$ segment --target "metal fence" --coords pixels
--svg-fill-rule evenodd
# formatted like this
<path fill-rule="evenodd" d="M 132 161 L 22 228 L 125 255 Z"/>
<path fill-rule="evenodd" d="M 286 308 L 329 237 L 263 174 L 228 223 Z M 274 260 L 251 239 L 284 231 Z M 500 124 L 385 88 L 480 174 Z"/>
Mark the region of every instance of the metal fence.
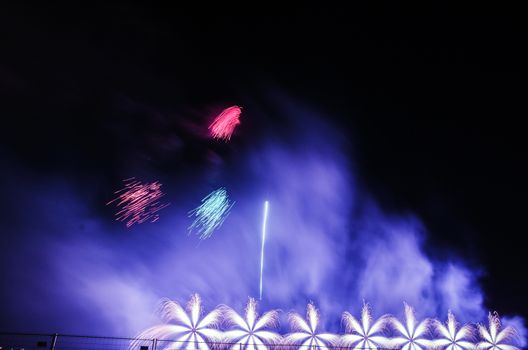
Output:
<path fill-rule="evenodd" d="M 182 341 L 158 339 L 147 339 L 93 336 L 54 334 L 7 333 L 0 333 L 0 350 L 204 350 L 208 349 L 221 350 L 245 350 L 245 346 L 239 343 L 219 342 L 209 342 L 205 343 L 193 341 Z M 274 350 L 314 350 L 321 350 L 314 346 L 310 346 L 288 345 L 282 344 L 280 345 L 266 345 L 266 348 Z M 344 350 L 346 349 L 336 346 L 331 346 L 331 350 Z"/>
<path fill-rule="evenodd" d="M 225 342 L 210 342 L 184 341 L 157 339 L 147 339 L 75 335 L 53 334 L 8 333 L 0 333 L 0 350 L 204 350 L 208 349 L 221 350 L 245 350 L 245 344 Z M 319 350 L 317 346 L 282 345 L 266 345 L 267 349 L 277 350 L 280 348 L 284 350 Z M 328 347 L 334 350 L 346 350 L 339 347 Z"/>
<path fill-rule="evenodd" d="M 132 350 L 131 345 L 135 338 L 102 337 L 92 336 L 86 336 L 54 334 L 36 334 L 14 333 L 0 333 L 0 350 Z M 155 350 L 156 348 L 154 340 L 143 340 L 137 350 Z"/>
<path fill-rule="evenodd" d="M 182 341 L 158 339 L 147 339 L 75 335 L 53 334 L 8 333 L 7 333 L 0 333 L 0 350 L 204 350 L 208 349 L 221 350 L 246 350 L 245 344 L 225 342 L 209 342 L 205 343 L 193 341 Z M 289 344 L 278 344 L 274 345 L 266 345 L 267 349 L 274 350 L 323 350 L 316 346 L 304 346 Z M 348 350 L 344 347 L 336 346 L 328 346 L 327 349 L 336 350 Z M 378 350 L 384 350 L 379 347 Z"/>
<path fill-rule="evenodd" d="M 183 341 L 156 339 L 146 339 L 130 338 L 74 335 L 52 334 L 8 333 L 0 333 L 0 350 L 205 350 L 209 349 L 218 350 L 246 350 L 245 344 L 225 342 L 209 342 Z M 347 347 L 337 346 L 329 346 L 324 349 L 314 345 L 310 346 L 305 346 L 290 344 L 265 345 L 269 350 L 351 350 Z M 372 350 L 363 348 L 359 349 L 356 347 L 357 350 Z M 390 350 L 383 348 L 376 348 L 379 350 Z M 501 349 L 497 347 L 493 349 Z"/>

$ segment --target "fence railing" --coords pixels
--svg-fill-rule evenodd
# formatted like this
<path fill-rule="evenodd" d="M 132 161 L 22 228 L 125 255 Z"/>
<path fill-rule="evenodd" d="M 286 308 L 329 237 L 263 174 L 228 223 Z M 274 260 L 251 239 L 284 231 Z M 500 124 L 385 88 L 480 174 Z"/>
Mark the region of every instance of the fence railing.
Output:
<path fill-rule="evenodd" d="M 115 337 L 92 336 L 57 334 L 8 333 L 0 333 L 0 350 L 205 350 L 209 349 L 214 350 L 245 350 L 252 349 L 244 344 L 236 342 L 204 342 L 188 340 L 184 341 L 161 339 L 146 339 Z M 314 345 L 310 346 L 305 346 L 290 344 L 266 344 L 264 347 L 270 350 L 323 350 L 318 346 Z M 325 349 L 336 350 L 345 350 L 348 348 L 337 346 L 329 346 Z M 263 348 L 259 347 L 254 350 L 259 350 Z M 387 349 L 377 348 L 381 350 Z"/>
<path fill-rule="evenodd" d="M 263 349 L 274 350 L 373 350 L 373 348 L 365 348 L 338 346 L 327 346 L 323 347 L 315 345 L 279 344 L 267 344 L 262 347 L 254 347 L 238 342 L 204 342 L 189 340 L 145 339 L 117 337 L 92 336 L 57 334 L 13 333 L 4 333 L 0 332 L 0 350 L 263 350 Z M 397 350 L 378 347 L 377 350 Z M 441 350 L 436 348 L 433 350 Z"/>

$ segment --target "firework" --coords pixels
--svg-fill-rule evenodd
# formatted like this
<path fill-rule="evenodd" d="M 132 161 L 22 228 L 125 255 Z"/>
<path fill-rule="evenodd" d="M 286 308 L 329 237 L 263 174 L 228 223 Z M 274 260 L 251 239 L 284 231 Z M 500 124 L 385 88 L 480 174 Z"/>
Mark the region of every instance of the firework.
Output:
<path fill-rule="evenodd" d="M 165 194 L 161 191 L 162 184 L 158 182 L 147 183 L 143 183 L 133 178 L 123 180 L 125 187 L 113 193 L 120 195 L 106 204 L 107 205 L 115 203 L 119 210 L 115 215 L 117 221 L 126 222 L 126 226 L 129 227 L 136 223 L 140 224 L 147 221 L 154 222 L 158 220 L 159 216 L 158 212 L 169 205 L 169 203 L 161 203 L 160 200 Z"/>
<path fill-rule="evenodd" d="M 212 137 L 218 139 L 222 139 L 228 141 L 231 137 L 235 128 L 240 122 L 241 107 L 237 106 L 232 106 L 222 111 L 214 120 L 209 127 L 210 132 Z"/>
<path fill-rule="evenodd" d="M 204 317 L 201 317 L 202 311 L 201 300 L 198 294 L 193 294 L 187 306 L 187 312 L 177 302 L 167 299 L 162 300 L 159 311 L 161 317 L 164 323 L 150 328 L 139 334 L 131 344 L 130 349 L 138 349 L 145 339 L 162 339 L 170 342 L 163 342 L 160 346 L 170 346 L 170 349 L 181 350 L 210 350 L 210 345 L 220 341 L 224 336 L 217 328 L 219 324 L 221 313 L 221 309 L 215 309 Z"/>
<path fill-rule="evenodd" d="M 476 348 L 475 344 L 470 341 L 473 336 L 472 328 L 468 325 L 465 325 L 459 328 L 456 320 L 454 316 L 451 312 L 448 312 L 448 319 L 445 325 L 441 322 L 437 320 L 433 321 L 435 328 L 441 337 L 433 341 L 435 348 L 445 348 L 445 350 L 471 350 Z"/>
<path fill-rule="evenodd" d="M 273 344 L 278 344 L 282 337 L 276 333 L 265 329 L 278 327 L 278 312 L 274 310 L 264 313 L 259 319 L 256 309 L 256 301 L 250 297 L 246 307 L 245 319 L 243 318 L 231 308 L 226 308 L 225 317 L 228 324 L 232 325 L 234 329 L 228 330 L 224 334 L 229 343 L 233 343 L 230 349 L 237 350 L 268 350 L 266 345 Z"/>
<path fill-rule="evenodd" d="M 391 318 L 391 322 L 401 336 L 395 337 L 390 340 L 391 344 L 400 348 L 403 350 L 422 350 L 431 347 L 432 343 L 430 340 L 423 338 L 428 329 L 428 323 L 426 320 L 416 325 L 416 319 L 413 308 L 405 303 L 405 326 L 398 320 L 394 318 Z"/>
<path fill-rule="evenodd" d="M 292 333 L 282 336 L 270 329 L 278 327 L 279 314 L 277 310 L 268 311 L 259 317 L 255 299 L 249 298 L 243 317 L 228 306 L 218 307 L 203 318 L 200 296 L 193 294 L 187 306 L 187 311 L 175 301 L 164 299 L 160 304 L 159 312 L 163 323 L 148 329 L 137 336 L 130 344 L 130 350 L 138 350 L 140 346 L 155 343 L 160 350 L 208 350 L 214 349 L 239 350 L 268 350 L 280 345 L 282 349 L 313 350 L 328 350 L 335 348 L 354 350 L 376 350 L 385 349 L 418 350 L 432 349 L 437 350 L 521 350 L 511 343 L 517 341 L 515 328 L 505 326 L 502 330 L 498 315 L 489 313 L 489 327 L 478 325 L 478 333 L 473 332 L 474 328 L 469 325 L 459 326 L 451 312 L 448 313 L 448 319 L 445 324 L 438 320 L 428 320 L 417 322 L 412 308 L 405 303 L 405 318 L 402 322 L 391 316 L 386 315 L 374 321 L 367 303 L 363 305 L 360 319 L 356 319 L 348 312 L 342 313 L 346 331 L 343 336 L 327 333 L 319 333 L 319 312 L 312 303 L 308 303 L 306 319 L 295 313 L 291 313 L 289 317 Z M 389 338 L 384 336 L 388 324 L 393 326 L 393 337 Z M 473 344 L 480 340 L 478 345 Z"/>
<path fill-rule="evenodd" d="M 262 300 L 263 283 L 263 279 L 264 257 L 264 250 L 266 234 L 267 223 L 269 204 L 269 202 L 265 200 L 264 207 L 263 221 L 262 228 L 262 234 L 261 251 L 260 272 L 260 283 L 259 287 L 260 293 L 260 300 Z"/>
<path fill-rule="evenodd" d="M 189 235 L 193 230 L 199 237 L 202 240 L 209 238 L 213 234 L 214 230 L 220 227 L 229 214 L 234 202 L 230 201 L 227 195 L 227 191 L 223 188 L 219 188 L 203 198 L 199 207 L 189 212 L 189 217 L 195 217 L 195 220 L 189 228 Z"/>
<path fill-rule="evenodd" d="M 313 347 L 316 347 L 320 350 L 327 350 L 332 346 L 336 345 L 339 339 L 338 335 L 327 333 L 317 333 L 317 330 L 319 319 L 318 311 L 312 303 L 307 304 L 307 320 L 303 319 L 299 314 L 293 313 L 289 315 L 290 324 L 292 329 L 297 332 L 288 334 L 284 339 L 285 344 L 289 345 L 292 344 L 299 344 L 299 348 L 302 350 L 309 350 Z"/>
<path fill-rule="evenodd" d="M 388 345 L 388 339 L 380 334 L 381 333 L 389 319 L 386 315 L 382 317 L 373 323 L 370 311 L 369 305 L 365 303 L 362 309 L 361 318 L 361 323 L 353 317 L 350 313 L 346 312 L 343 313 L 343 321 L 345 325 L 347 333 L 342 338 L 342 343 L 346 348 L 354 347 L 354 349 L 379 349 Z"/>
<path fill-rule="evenodd" d="M 518 348 L 512 345 L 506 344 L 504 342 L 514 337 L 516 333 L 514 328 L 508 326 L 501 330 L 501 325 L 500 320 L 497 314 L 489 313 L 489 326 L 488 330 L 484 325 L 478 324 L 478 330 L 482 340 L 477 346 L 479 350 L 519 350 Z"/>

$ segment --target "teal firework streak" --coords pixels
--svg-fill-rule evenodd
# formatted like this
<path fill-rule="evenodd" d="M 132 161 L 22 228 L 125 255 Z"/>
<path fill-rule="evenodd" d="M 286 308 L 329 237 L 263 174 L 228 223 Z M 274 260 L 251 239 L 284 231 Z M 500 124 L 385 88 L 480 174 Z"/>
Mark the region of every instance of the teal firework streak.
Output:
<path fill-rule="evenodd" d="M 189 212 L 189 217 L 195 217 L 195 220 L 189 228 L 189 234 L 194 231 L 197 236 L 202 240 L 209 238 L 217 228 L 219 228 L 229 214 L 234 202 L 231 202 L 228 197 L 227 192 L 224 188 L 219 188 L 203 198 L 199 207 Z"/>

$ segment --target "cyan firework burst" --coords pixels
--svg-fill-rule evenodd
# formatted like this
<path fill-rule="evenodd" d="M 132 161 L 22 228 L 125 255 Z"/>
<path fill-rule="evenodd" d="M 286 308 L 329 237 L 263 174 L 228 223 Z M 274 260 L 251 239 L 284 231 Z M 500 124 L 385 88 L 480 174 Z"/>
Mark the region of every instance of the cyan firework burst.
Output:
<path fill-rule="evenodd" d="M 194 231 L 197 236 L 202 240 L 209 238 L 213 234 L 214 230 L 220 227 L 229 214 L 234 202 L 230 201 L 225 188 L 219 188 L 203 198 L 199 207 L 189 212 L 189 217 L 195 217 L 195 220 L 189 228 L 189 234 Z"/>

